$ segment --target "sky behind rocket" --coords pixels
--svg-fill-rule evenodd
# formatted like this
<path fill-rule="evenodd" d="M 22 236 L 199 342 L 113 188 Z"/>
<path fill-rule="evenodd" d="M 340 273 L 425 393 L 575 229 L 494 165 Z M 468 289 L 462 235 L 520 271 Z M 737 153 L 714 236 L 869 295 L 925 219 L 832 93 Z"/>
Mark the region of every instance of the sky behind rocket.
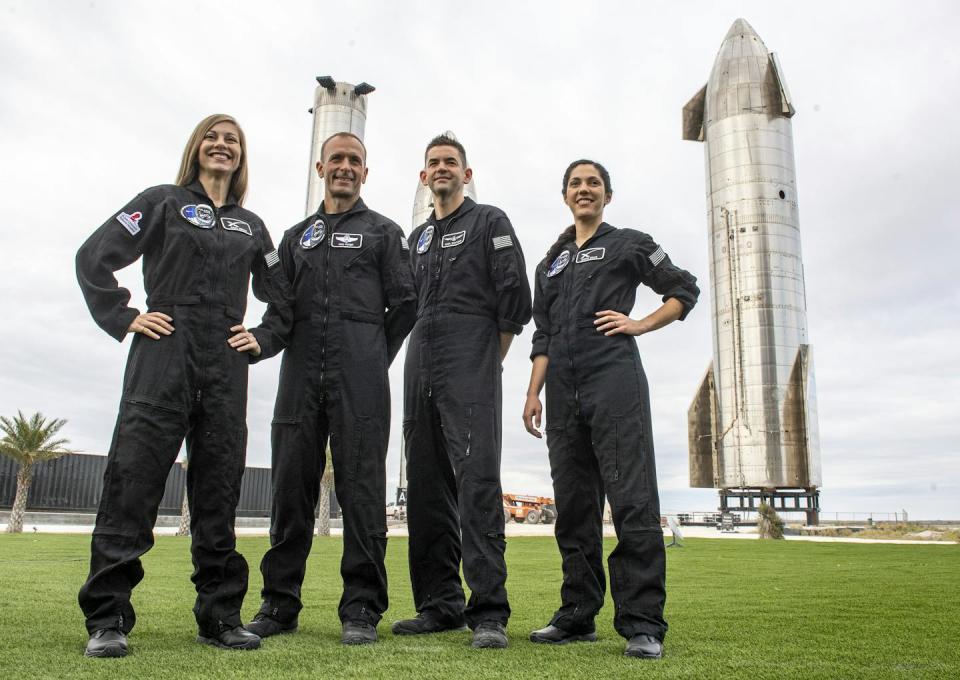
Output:
<path fill-rule="evenodd" d="M 372 84 L 366 130 L 370 173 L 362 195 L 367 204 L 408 231 L 424 146 L 433 135 L 452 128 L 467 148 L 480 200 L 506 210 L 519 235 L 530 273 L 571 217 L 561 198 L 562 171 L 574 158 L 596 158 L 610 169 L 615 197 L 604 215 L 610 224 L 649 232 L 677 264 L 698 276 L 702 300 L 687 320 L 637 340 L 651 386 L 658 473 L 663 511 L 714 510 L 716 491 L 688 488 L 687 409 L 712 356 L 703 145 L 681 140 L 681 107 L 705 84 L 724 35 L 737 17 L 745 18 L 780 59 L 797 112 L 793 125 L 810 340 L 814 352 L 823 474 L 822 506 L 826 519 L 837 513 L 909 511 L 911 518 L 960 518 L 960 288 L 956 278 L 960 215 L 955 123 L 960 97 L 960 5 L 950 2 L 655 2 L 402 3 L 90 2 L 0 1 L 0 175 L 6 224 L 0 232 L 3 350 L 0 354 L 0 415 L 37 412 L 69 420 L 63 432 L 78 451 L 105 454 L 110 445 L 129 340 L 117 344 L 93 323 L 76 283 L 73 258 L 82 241 L 144 187 L 173 182 L 185 141 L 197 121 L 213 111 L 234 114 L 247 132 L 251 181 L 246 206 L 262 216 L 275 240 L 303 216 L 309 159 L 314 76 Z M 529 372 L 530 325 L 516 340 L 504 365 L 503 490 L 551 495 L 546 446 L 523 431 L 521 413 Z M 280 360 L 251 367 L 248 465 L 270 466 L 269 431 Z M 403 355 L 391 367 L 393 403 L 387 489 L 398 483 Z M 143 310 L 140 265 L 134 264 L 117 275 Z M 644 316 L 660 304 L 657 295 L 641 291 L 633 317 Z M 256 325 L 264 307 L 251 297 L 246 324 Z"/>

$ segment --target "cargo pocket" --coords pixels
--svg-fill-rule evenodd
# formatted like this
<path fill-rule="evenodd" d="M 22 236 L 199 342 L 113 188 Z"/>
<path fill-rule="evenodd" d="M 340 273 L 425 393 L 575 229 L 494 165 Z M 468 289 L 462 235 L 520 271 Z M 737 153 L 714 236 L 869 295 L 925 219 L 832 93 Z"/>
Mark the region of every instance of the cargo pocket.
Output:
<path fill-rule="evenodd" d="M 640 507 L 646 504 L 650 496 L 647 484 L 647 470 L 642 419 L 631 414 L 611 417 L 608 431 L 601 438 L 601 467 L 611 506 L 621 507 L 630 506 Z"/>
<path fill-rule="evenodd" d="M 495 428 L 493 405 L 482 403 L 469 403 L 464 406 L 462 425 L 454 444 L 457 459 L 461 461 L 471 476 L 477 479 L 499 479 L 499 450 Z"/>
<path fill-rule="evenodd" d="M 506 574 L 501 573 L 502 557 L 505 546 L 504 533 L 504 514 L 501 490 L 499 482 L 477 479 L 468 477 L 464 479 L 461 490 L 462 496 L 460 503 L 461 513 L 461 524 L 463 528 L 464 552 L 470 550 L 476 554 L 472 576 L 467 582 L 472 591 L 487 592 L 504 579 Z"/>
<path fill-rule="evenodd" d="M 358 417 L 355 421 L 347 461 L 347 476 L 351 486 L 355 489 L 357 500 L 362 503 L 377 503 L 382 507 L 385 497 L 385 460 L 380 439 L 380 424 L 369 417 Z"/>
<path fill-rule="evenodd" d="M 162 403 L 153 405 L 171 404 L 174 409 L 181 408 L 178 401 L 185 388 L 185 382 L 181 357 L 179 336 L 175 333 L 155 340 L 137 333 L 132 347 L 124 382 L 124 394 L 140 395 L 149 401 L 154 400 Z M 176 324 L 176 313 L 172 308 L 164 311 L 173 317 Z"/>
<path fill-rule="evenodd" d="M 501 292 L 511 289 L 517 286 L 519 281 L 519 266 L 514 252 L 514 248 L 510 247 L 494 254 L 493 258 L 494 282 L 496 291 Z"/>

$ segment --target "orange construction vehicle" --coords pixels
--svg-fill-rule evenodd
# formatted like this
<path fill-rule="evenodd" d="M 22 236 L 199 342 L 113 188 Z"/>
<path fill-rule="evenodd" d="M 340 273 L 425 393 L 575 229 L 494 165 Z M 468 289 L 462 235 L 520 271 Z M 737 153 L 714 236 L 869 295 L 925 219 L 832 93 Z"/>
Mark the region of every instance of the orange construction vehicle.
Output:
<path fill-rule="evenodd" d="M 518 523 L 528 523 L 535 524 L 540 523 L 549 524 L 553 523 L 557 516 L 557 512 L 553 498 L 515 494 L 503 494 L 504 512 L 505 521 L 513 520 Z"/>

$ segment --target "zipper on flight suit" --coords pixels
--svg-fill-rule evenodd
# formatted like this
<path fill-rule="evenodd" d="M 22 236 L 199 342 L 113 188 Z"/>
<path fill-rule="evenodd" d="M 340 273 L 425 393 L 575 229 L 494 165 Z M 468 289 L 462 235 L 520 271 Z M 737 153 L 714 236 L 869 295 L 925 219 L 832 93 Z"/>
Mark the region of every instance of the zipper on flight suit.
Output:
<path fill-rule="evenodd" d="M 332 249 L 332 244 L 333 236 L 332 231 L 328 236 L 328 244 L 324 251 L 324 275 L 321 332 L 320 363 L 319 386 L 319 392 L 320 400 L 324 401 L 325 358 L 327 338 L 327 330 L 329 315 L 329 285 L 330 253 Z M 337 221 L 338 226 L 342 218 Z"/>
<path fill-rule="evenodd" d="M 428 282 L 428 290 L 433 288 L 434 294 L 428 321 L 428 344 L 430 355 L 429 362 L 430 366 L 427 373 L 427 398 L 432 397 L 432 375 L 433 353 L 432 346 L 434 322 L 439 291 L 439 282 L 442 271 L 443 260 L 442 249 L 442 239 L 457 220 L 459 216 L 454 216 L 446 224 L 445 231 L 441 233 L 440 224 L 435 224 L 435 233 L 433 239 L 437 241 L 437 246 L 433 248 L 433 241 L 431 241 L 431 248 L 435 253 L 437 263 L 435 273 L 431 263 Z"/>
<path fill-rule="evenodd" d="M 214 328 L 213 309 L 213 298 L 218 290 L 219 275 L 222 267 L 222 263 L 226 260 L 224 249 L 223 234 L 224 230 L 219 219 L 219 208 L 211 205 L 214 215 L 214 223 L 212 229 L 214 233 L 215 252 L 207 254 L 213 259 L 212 278 L 209 299 L 202 301 L 206 305 L 207 317 L 207 327 L 208 333 L 204 333 L 204 337 L 210 337 Z M 204 385 L 206 369 L 206 359 L 210 349 L 208 344 L 203 349 L 199 368 L 198 385 Z M 198 387 L 195 396 L 196 403 L 200 403 L 202 398 L 202 388 Z"/>

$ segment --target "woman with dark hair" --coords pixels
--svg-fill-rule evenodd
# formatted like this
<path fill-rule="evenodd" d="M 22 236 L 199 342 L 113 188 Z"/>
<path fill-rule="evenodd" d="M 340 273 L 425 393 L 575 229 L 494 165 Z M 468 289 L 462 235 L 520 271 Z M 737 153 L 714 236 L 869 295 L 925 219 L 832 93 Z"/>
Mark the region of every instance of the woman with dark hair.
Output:
<path fill-rule="evenodd" d="M 536 268 L 532 370 L 523 417 L 526 430 L 539 439 L 543 407 L 538 395 L 546 383 L 546 433 L 557 511 L 555 534 L 562 557 L 561 605 L 547 626 L 530 634 L 532 642 L 557 644 L 596 640 L 594 619 L 603 604 L 606 586 L 602 555 L 602 519 L 605 495 L 609 500 L 618 543 L 609 558 L 615 629 L 627 640 L 626 656 L 660 659 L 667 626 L 662 614 L 665 600 L 665 554 L 660 519 L 647 383 L 634 337 L 651 332 L 687 315 L 700 293 L 691 274 L 675 266 L 649 235 L 630 229 L 618 229 L 602 221 L 604 208 L 613 199 L 609 174 L 599 163 L 579 159 L 568 167 L 563 180 L 563 198 L 575 218 Z M 663 305 L 640 320 L 629 318 L 641 282 L 663 296 Z"/>
<path fill-rule="evenodd" d="M 251 357 L 261 354 L 257 341 L 242 325 L 252 273 L 254 294 L 264 301 L 283 298 L 277 255 L 265 226 L 255 214 L 241 207 L 248 186 L 245 135 L 234 118 L 220 114 L 202 119 L 187 142 L 176 184 L 148 188 L 107 220 L 79 249 L 76 260 L 78 281 L 95 322 L 118 341 L 134 333 L 126 368 L 120 409 L 109 454 L 92 542 L 90 573 L 78 596 L 90 636 L 86 656 L 113 657 L 127 654 L 126 636 L 136 623 L 129 596 L 143 576 L 140 557 L 153 546 L 153 530 L 168 474 L 185 438 L 188 452 L 187 493 L 190 510 L 198 641 L 232 649 L 256 649 L 261 639 L 241 628 L 240 607 L 247 588 L 248 564 L 235 549 L 234 519 L 245 462 L 247 369 Z M 142 257 L 147 312 L 129 307 L 130 292 L 120 286 L 113 273 Z"/>

